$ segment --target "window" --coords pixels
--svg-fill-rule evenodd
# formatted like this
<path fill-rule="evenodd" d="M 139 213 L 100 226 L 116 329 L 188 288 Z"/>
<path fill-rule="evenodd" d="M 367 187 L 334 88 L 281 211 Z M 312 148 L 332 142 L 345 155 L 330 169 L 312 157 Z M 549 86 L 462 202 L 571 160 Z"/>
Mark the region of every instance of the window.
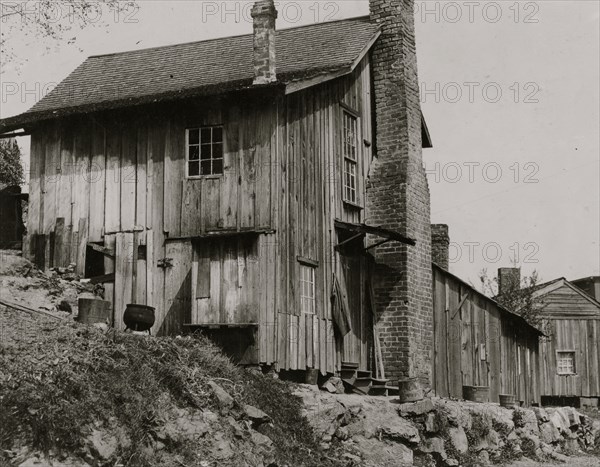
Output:
<path fill-rule="evenodd" d="M 300 308 L 302 313 L 311 314 L 315 314 L 316 310 L 315 287 L 315 267 L 303 264 L 300 264 L 300 283 L 301 287 L 300 294 Z"/>
<path fill-rule="evenodd" d="M 557 363 L 557 373 L 560 375 L 572 375 L 576 374 L 575 361 L 575 351 L 556 351 Z"/>
<path fill-rule="evenodd" d="M 346 111 L 343 111 L 343 141 L 342 141 L 344 161 L 343 162 L 343 200 L 353 203 L 357 203 L 357 179 L 358 149 L 357 118 Z"/>
<path fill-rule="evenodd" d="M 223 130 L 222 126 L 212 126 L 189 129 L 186 132 L 187 162 L 187 177 L 193 177 L 212 175 L 218 175 L 223 173 Z"/>

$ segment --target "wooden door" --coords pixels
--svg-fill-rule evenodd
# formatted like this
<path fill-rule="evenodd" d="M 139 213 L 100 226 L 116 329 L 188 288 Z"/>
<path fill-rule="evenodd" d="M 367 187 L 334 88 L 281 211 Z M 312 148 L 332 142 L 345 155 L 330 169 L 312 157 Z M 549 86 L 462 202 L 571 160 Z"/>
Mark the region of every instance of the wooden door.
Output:
<path fill-rule="evenodd" d="M 343 337 L 342 361 L 358 363 L 361 370 L 368 370 L 372 368 L 370 362 L 372 354 L 372 321 L 366 301 L 367 260 L 363 253 L 363 242 L 361 238 L 360 240 L 346 245 L 340 249 L 339 256 L 340 264 L 339 271 L 347 292 L 351 328 L 350 332 Z"/>

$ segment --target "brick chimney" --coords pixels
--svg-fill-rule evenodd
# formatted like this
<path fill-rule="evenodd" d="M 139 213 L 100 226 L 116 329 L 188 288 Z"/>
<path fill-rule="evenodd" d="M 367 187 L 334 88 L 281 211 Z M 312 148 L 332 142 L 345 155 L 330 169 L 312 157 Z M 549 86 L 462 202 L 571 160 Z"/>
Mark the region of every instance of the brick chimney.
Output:
<path fill-rule="evenodd" d="M 431 375 L 432 329 L 433 311 L 432 304 L 430 195 L 422 160 L 421 114 L 415 45 L 414 0 L 370 0 L 370 18 L 381 26 L 382 32 L 372 51 L 375 124 L 374 150 L 375 156 L 367 186 L 366 222 L 392 229 L 416 240 L 416 246 L 401 245 L 391 242 L 376 249 L 376 300 L 386 377 L 394 379 L 405 377 L 419 377 L 425 384 L 429 384 Z"/>
<path fill-rule="evenodd" d="M 276 19 L 278 14 L 274 4 L 274 0 L 257 0 L 251 11 L 251 15 L 253 19 L 253 63 L 255 76 L 254 81 L 254 85 L 267 84 L 276 81 L 276 56 L 275 49 Z"/>
<path fill-rule="evenodd" d="M 520 268 L 498 268 L 498 295 L 501 295 L 509 291 L 520 287 L 521 274 Z"/>
<path fill-rule="evenodd" d="M 432 224 L 431 229 L 432 262 L 446 270 L 449 270 L 449 232 L 448 225 L 444 224 Z"/>

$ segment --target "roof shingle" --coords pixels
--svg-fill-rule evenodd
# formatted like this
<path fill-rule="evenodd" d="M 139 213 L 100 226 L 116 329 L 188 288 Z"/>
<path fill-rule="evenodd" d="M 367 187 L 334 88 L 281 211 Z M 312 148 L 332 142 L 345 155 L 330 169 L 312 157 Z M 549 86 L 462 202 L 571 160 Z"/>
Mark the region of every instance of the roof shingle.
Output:
<path fill-rule="evenodd" d="M 252 63 L 253 39 L 252 34 L 89 57 L 53 90 L 24 114 L 0 121 L 0 131 L 7 131 L 16 125 L 63 115 L 125 106 L 195 95 L 219 92 L 251 86 L 254 72 Z M 361 17 L 288 29 L 278 30 L 276 38 L 277 70 L 279 83 L 284 83 L 350 67 L 380 29 L 366 17 Z"/>

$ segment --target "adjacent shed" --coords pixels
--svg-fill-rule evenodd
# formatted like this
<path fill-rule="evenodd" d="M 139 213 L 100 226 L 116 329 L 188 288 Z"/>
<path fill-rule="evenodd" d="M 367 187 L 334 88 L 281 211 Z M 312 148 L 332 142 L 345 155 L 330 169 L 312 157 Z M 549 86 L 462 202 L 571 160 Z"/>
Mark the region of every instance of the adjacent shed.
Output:
<path fill-rule="evenodd" d="M 592 399 L 595 406 L 600 398 L 600 303 L 591 296 L 565 279 L 561 278 L 545 284 L 536 290 L 535 296 L 544 302 L 544 316 L 548 321 L 548 338 L 544 339 L 540 347 L 541 363 L 541 393 L 544 403 L 574 403 L 578 406 L 581 398 Z"/>
<path fill-rule="evenodd" d="M 433 388 L 438 396 L 463 398 L 463 386 L 489 386 L 490 402 L 499 402 L 499 394 L 509 394 L 517 396 L 517 400 L 527 406 L 540 403 L 539 358 L 539 339 L 542 333 L 518 315 L 511 312 L 440 266 L 433 264 L 434 314 L 434 365 Z"/>

